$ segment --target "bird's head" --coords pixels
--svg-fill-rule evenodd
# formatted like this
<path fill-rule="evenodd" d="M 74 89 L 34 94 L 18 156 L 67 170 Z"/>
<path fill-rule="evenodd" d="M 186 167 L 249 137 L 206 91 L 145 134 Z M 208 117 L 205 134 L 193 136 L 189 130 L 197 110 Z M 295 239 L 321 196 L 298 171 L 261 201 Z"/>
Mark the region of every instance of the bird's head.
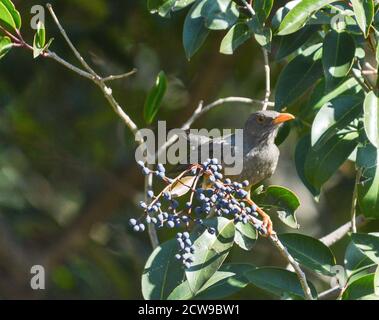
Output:
<path fill-rule="evenodd" d="M 249 137 L 256 142 L 273 142 L 277 134 L 279 127 L 284 123 L 291 120 L 295 119 L 294 115 L 287 113 L 280 113 L 275 111 L 267 110 L 259 111 L 251 114 L 245 124 L 244 131 L 246 137 Z"/>

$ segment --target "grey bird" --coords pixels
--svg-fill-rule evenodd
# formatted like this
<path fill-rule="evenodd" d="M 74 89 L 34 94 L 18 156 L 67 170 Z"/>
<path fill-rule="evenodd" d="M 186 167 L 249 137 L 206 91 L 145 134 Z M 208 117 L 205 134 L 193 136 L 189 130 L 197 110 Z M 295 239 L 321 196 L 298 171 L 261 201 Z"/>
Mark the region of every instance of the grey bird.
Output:
<path fill-rule="evenodd" d="M 263 110 L 251 114 L 245 123 L 243 130 L 243 145 L 239 147 L 236 143 L 236 138 L 234 134 L 229 136 L 212 139 L 205 136 L 188 134 L 187 139 L 191 145 L 196 145 L 201 149 L 207 144 L 212 158 L 212 152 L 217 144 L 224 146 L 229 146 L 234 152 L 242 157 L 242 170 L 238 175 L 226 176 L 234 181 L 241 182 L 247 180 L 250 184 L 245 188 L 248 193 L 248 200 L 249 204 L 254 205 L 250 197 L 250 190 L 252 186 L 272 176 L 276 169 L 280 153 L 278 148 L 275 144 L 275 139 L 281 125 L 285 122 L 295 119 L 294 116 L 288 113 L 281 113 L 269 110 Z M 272 223 L 270 217 L 262 210 L 258 208 L 258 213 L 263 217 L 263 224 L 266 228 L 269 236 L 272 232 Z M 228 166 L 222 157 L 219 160 L 224 167 Z"/>

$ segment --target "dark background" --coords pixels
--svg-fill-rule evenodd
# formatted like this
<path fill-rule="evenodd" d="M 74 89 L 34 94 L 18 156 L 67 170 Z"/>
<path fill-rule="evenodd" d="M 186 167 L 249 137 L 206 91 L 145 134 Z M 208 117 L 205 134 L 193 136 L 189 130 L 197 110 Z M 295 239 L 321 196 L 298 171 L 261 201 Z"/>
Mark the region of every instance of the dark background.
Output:
<path fill-rule="evenodd" d="M 93 84 L 50 60 L 39 59 L 33 60 L 32 53 L 22 49 L 13 49 L 0 63 L 0 298 L 141 299 L 140 278 L 144 264 L 151 250 L 147 234 L 134 234 L 127 226 L 128 219 L 141 214 L 136 204 L 143 198 L 143 178 L 134 161 L 134 138 L 113 112 L 98 89 Z M 144 126 L 142 113 L 145 97 L 159 71 L 164 70 L 169 78 L 169 89 L 157 119 L 168 121 L 168 128 L 179 127 L 191 114 L 201 99 L 210 102 L 220 97 L 241 96 L 262 99 L 264 95 L 263 59 L 259 47 L 253 42 L 243 45 L 234 56 L 224 56 L 217 52 L 224 32 L 213 32 L 203 48 L 190 62 L 186 60 L 182 44 L 182 27 L 186 10 L 175 14 L 171 19 L 163 19 L 148 12 L 145 1 L 97 0 L 50 1 L 71 38 L 86 59 L 103 75 L 126 72 L 135 67 L 139 70 L 135 76 L 112 84 L 114 95 L 140 127 Z M 318 237 L 326 234 L 348 220 L 354 179 L 353 164 L 347 163 L 326 186 L 319 203 L 315 202 L 299 180 L 294 167 L 293 155 L 297 132 L 293 131 L 281 148 L 282 155 L 278 170 L 270 182 L 291 188 L 299 195 L 302 204 L 298 212 L 299 232 Z M 195 127 L 216 128 L 239 128 L 253 108 L 234 104 L 215 109 L 195 123 Z M 266 240 L 260 239 L 252 252 L 245 252 L 235 247 L 227 259 L 234 262 L 249 262 L 259 265 L 277 265 L 285 267 L 284 262 Z M 77 63 L 46 11 L 47 35 L 55 38 L 51 49 L 72 63 Z M 36 264 L 44 265 L 47 275 L 46 290 L 36 292 L 30 289 L 30 267 Z M 46 2 L 13 0 L 23 17 L 23 34 L 30 44 L 34 36 L 29 25 L 31 5 Z M 258 289 L 249 286 L 233 298 L 245 299 L 272 298 Z M 346 239 L 333 248 L 339 264 L 342 264 Z M 274 62 L 271 67 L 273 85 L 284 64 Z M 309 276 L 320 290 L 329 286 L 329 279 L 315 279 Z M 274 219 L 275 227 L 279 232 L 288 231 L 281 223 Z M 158 233 L 162 240 L 173 236 L 166 231 Z"/>

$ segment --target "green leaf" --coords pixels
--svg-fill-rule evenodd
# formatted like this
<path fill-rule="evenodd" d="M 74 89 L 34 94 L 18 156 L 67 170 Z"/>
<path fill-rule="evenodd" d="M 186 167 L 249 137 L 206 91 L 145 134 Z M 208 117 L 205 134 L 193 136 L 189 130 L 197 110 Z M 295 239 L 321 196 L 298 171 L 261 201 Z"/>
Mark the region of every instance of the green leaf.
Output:
<path fill-rule="evenodd" d="M 258 233 L 254 227 L 249 223 L 245 224 L 241 222 L 238 222 L 235 226 L 236 230 L 235 235 L 234 242 L 241 248 L 248 251 L 252 249 L 255 244 L 255 243 L 258 238 Z"/>
<path fill-rule="evenodd" d="M 277 82 L 275 102 L 275 110 L 280 111 L 304 95 L 307 90 L 322 76 L 322 63 L 319 55 L 321 44 L 318 44 L 310 47 L 302 53 L 297 56 L 290 62 L 287 65 L 282 71 Z"/>
<path fill-rule="evenodd" d="M 253 7 L 259 20 L 261 24 L 264 24 L 266 20 L 269 16 L 272 8 L 273 6 L 273 0 L 255 0 L 253 3 Z"/>
<path fill-rule="evenodd" d="M 358 133 L 354 131 L 353 132 L 342 130 L 330 138 L 326 142 L 322 141 L 322 146 L 316 143 L 307 154 L 304 167 L 305 178 L 312 186 L 313 196 L 318 196 L 322 186 L 339 168 L 348 158 L 357 146 L 358 142 Z"/>
<path fill-rule="evenodd" d="M 272 19 L 272 23 L 271 24 L 274 31 L 276 32 L 279 27 L 281 23 L 285 17 L 296 5 L 300 3 L 301 0 L 291 0 L 293 1 L 289 1 L 283 6 L 278 9 Z"/>
<path fill-rule="evenodd" d="M 193 257 L 194 261 L 191 267 L 186 270 L 186 276 L 191 290 L 195 295 L 202 287 L 213 275 L 217 271 L 224 261 L 233 245 L 235 233 L 235 229 L 233 220 L 229 220 L 221 217 L 204 221 L 204 223 L 208 228 L 211 227 L 216 230 L 215 234 L 211 234 L 206 230 L 199 235 L 194 242 L 195 252 Z"/>
<path fill-rule="evenodd" d="M 0 21 L 2 21 L 7 26 L 14 30 L 20 30 L 22 22 L 21 23 L 21 18 L 20 14 L 16 9 L 12 1 L 8 0 L 0 0 Z"/>
<path fill-rule="evenodd" d="M 281 23 L 278 30 L 278 35 L 285 35 L 293 33 L 300 29 L 312 15 L 314 13 L 328 4 L 337 1 L 335 0 L 302 0 L 292 9 L 290 10 Z"/>
<path fill-rule="evenodd" d="M 312 126 L 311 141 L 313 146 L 317 145 L 319 148 L 323 145 L 331 138 L 347 126 L 354 120 L 360 117 L 362 113 L 362 106 L 363 102 L 362 97 L 358 96 L 340 96 L 332 100 L 321 108 L 314 119 Z"/>
<path fill-rule="evenodd" d="M 360 28 L 364 34 L 367 39 L 369 32 L 369 30 L 374 18 L 374 1 L 372 0 L 351 0 L 351 2 L 353 6 L 355 17 Z"/>
<path fill-rule="evenodd" d="M 259 21 L 257 17 L 258 16 L 255 16 L 247 22 L 248 25 L 254 34 L 254 36 L 259 45 L 269 50 L 271 49 L 272 32 L 270 28 L 266 27 L 263 26 Z"/>
<path fill-rule="evenodd" d="M 369 274 L 361 277 L 356 280 L 349 285 L 344 291 L 342 296 L 342 300 L 379 300 L 379 296 L 375 295 L 374 288 L 374 280 L 375 274 Z"/>
<path fill-rule="evenodd" d="M 374 264 L 371 259 L 370 259 L 365 255 L 364 255 L 359 248 L 355 245 L 353 241 L 350 241 L 350 242 L 347 247 L 345 252 L 344 263 L 346 272 L 349 277 L 350 277 L 354 274 L 358 273 L 367 268 L 374 265 Z"/>
<path fill-rule="evenodd" d="M 228 297 L 244 288 L 248 283 L 245 273 L 251 270 L 255 270 L 254 266 L 247 264 L 236 264 L 232 263 L 223 265 L 214 275 L 209 281 L 207 281 L 195 298 L 203 300 L 211 299 L 213 300 L 220 299 Z"/>
<path fill-rule="evenodd" d="M 155 84 L 151 89 L 149 93 L 145 102 L 144 109 L 144 116 L 145 120 L 148 124 L 152 123 L 157 114 L 159 110 L 164 96 L 167 88 L 167 81 L 165 73 L 162 70 L 158 75 Z"/>
<path fill-rule="evenodd" d="M 379 236 L 371 234 L 358 233 L 354 233 L 350 236 L 355 246 L 365 255 L 374 262 L 374 263 L 379 264 Z"/>
<path fill-rule="evenodd" d="M 201 15 L 204 17 L 206 26 L 212 30 L 223 30 L 233 26 L 236 22 L 239 16 L 239 12 L 236 3 L 231 0 L 206 0 L 201 11 Z"/>
<path fill-rule="evenodd" d="M 372 144 L 369 143 L 364 146 L 358 147 L 357 158 L 357 166 L 362 169 L 362 176 L 361 180 L 358 185 L 358 203 L 361 210 L 363 214 L 367 217 L 375 218 L 379 218 L 379 149 L 375 148 Z"/>
<path fill-rule="evenodd" d="M 323 44 L 323 56 L 322 60 L 323 64 L 324 72 L 326 79 L 326 85 L 327 89 L 334 87 L 340 83 L 345 77 L 349 72 L 353 64 L 355 53 L 355 42 L 353 37 L 349 33 L 345 32 L 338 32 L 334 30 L 330 30 L 325 37 Z"/>
<path fill-rule="evenodd" d="M 241 22 L 234 25 L 228 32 L 223 39 L 221 43 L 220 50 L 221 53 L 230 55 L 234 53 L 236 49 L 248 40 L 253 36 L 253 33 L 249 27 L 245 22 Z"/>
<path fill-rule="evenodd" d="M 333 254 L 329 248 L 320 241 L 311 237 L 305 235 L 290 233 L 286 234 L 281 234 L 279 238 L 283 244 L 296 261 L 302 265 L 309 268 L 315 272 L 330 276 L 334 274 L 331 271 L 336 262 Z"/>
<path fill-rule="evenodd" d="M 288 226 L 292 228 L 299 228 L 296 217 L 295 212 L 298 208 L 300 206 L 300 202 L 297 196 L 290 190 L 286 188 L 279 186 L 269 186 L 266 190 L 255 197 L 255 201 L 261 206 L 268 209 L 271 212 L 276 212 L 280 220 Z"/>
<path fill-rule="evenodd" d="M 298 141 L 295 151 L 295 164 L 297 172 L 297 173 L 299 177 L 303 183 L 313 195 L 318 194 L 318 191 L 310 184 L 305 175 L 305 164 L 306 158 L 311 149 L 311 135 L 309 134 L 304 136 Z"/>
<path fill-rule="evenodd" d="M 229 296 L 243 289 L 248 283 L 244 273 L 255 268 L 254 266 L 247 264 L 236 264 L 225 264 L 205 283 L 196 296 L 192 293 L 187 280 L 174 289 L 168 298 L 168 300 L 178 300 L 201 299 L 221 299 Z"/>
<path fill-rule="evenodd" d="M 376 94 L 371 90 L 366 96 L 364 103 L 364 126 L 366 134 L 370 142 L 377 148 L 379 148 L 379 100 Z"/>
<path fill-rule="evenodd" d="M 0 59 L 1 59 L 10 51 L 13 46 L 13 44 L 10 38 L 6 36 L 2 37 L 0 37 Z"/>
<path fill-rule="evenodd" d="M 274 267 L 263 267 L 257 269 L 246 272 L 245 275 L 249 282 L 254 285 L 277 296 L 287 295 L 294 296 L 300 298 L 304 298 L 304 293 L 301 286 L 296 274 L 287 270 Z"/>
<path fill-rule="evenodd" d="M 34 37 L 33 46 L 33 57 L 36 58 L 42 54 L 45 49 L 46 41 L 46 33 L 44 24 L 40 21 L 39 22 L 37 28 L 37 30 Z"/>
<path fill-rule="evenodd" d="M 302 110 L 301 114 L 301 118 L 307 118 L 310 122 L 313 118 L 313 115 L 323 106 L 331 100 L 343 94 L 346 95 L 356 95 L 359 91 L 361 89 L 357 82 L 355 78 L 349 78 L 337 87 L 331 91 L 325 91 L 325 80 L 321 80 L 316 86 L 312 93 L 311 97 L 306 107 Z"/>
<path fill-rule="evenodd" d="M 174 257 L 178 250 L 178 245 L 176 239 L 172 239 L 172 240 L 165 242 L 155 249 L 148 259 L 145 266 L 142 277 L 142 292 L 145 299 L 150 300 L 165 300 L 169 295 L 185 278 L 183 267 L 181 262 Z"/>
<path fill-rule="evenodd" d="M 277 49 L 275 57 L 276 60 L 280 60 L 286 57 L 297 50 L 306 43 L 306 41 L 310 39 L 315 33 L 319 28 L 319 26 L 313 25 L 311 26 L 306 26 L 300 30 L 295 33 L 286 36 L 276 37 L 274 39 L 274 43 L 277 42 Z"/>
<path fill-rule="evenodd" d="M 205 25 L 205 19 L 201 15 L 201 10 L 207 0 L 203 0 L 195 4 L 188 13 L 185 19 L 183 31 L 183 43 L 187 59 L 189 60 L 198 50 L 202 45 L 207 37 L 209 33 L 209 29 Z"/>

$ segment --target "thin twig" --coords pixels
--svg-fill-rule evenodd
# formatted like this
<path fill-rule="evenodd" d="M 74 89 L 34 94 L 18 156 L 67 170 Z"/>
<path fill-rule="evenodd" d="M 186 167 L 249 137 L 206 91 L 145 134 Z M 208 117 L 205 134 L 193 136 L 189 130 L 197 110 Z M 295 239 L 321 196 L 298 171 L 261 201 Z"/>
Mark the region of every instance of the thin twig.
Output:
<path fill-rule="evenodd" d="M 355 181 L 353 194 L 352 198 L 351 213 L 351 231 L 352 233 L 356 233 L 357 232 L 356 219 L 356 213 L 357 199 L 358 185 L 360 181 L 362 173 L 362 172 L 361 168 L 359 168 L 356 173 L 356 177 Z"/>
<path fill-rule="evenodd" d="M 353 76 L 357 81 L 365 92 L 368 93 L 371 91 L 369 87 L 366 84 L 360 77 L 360 75 L 359 75 L 357 70 L 353 68 L 352 69 L 352 74 Z"/>
<path fill-rule="evenodd" d="M 125 124 L 135 136 L 136 141 L 140 144 L 144 143 L 144 138 L 140 135 L 138 126 L 122 108 L 113 95 L 112 89 L 104 83 L 109 80 L 109 77 L 101 78 L 86 62 L 79 52 L 72 43 L 63 27 L 60 23 L 51 5 L 49 3 L 47 7 L 62 35 L 71 49 L 86 71 L 85 71 L 70 64 L 53 52 L 48 51 L 44 56 L 51 58 L 80 75 L 92 81 L 100 88 L 104 95 L 104 96 L 115 112 L 123 121 Z M 149 228 L 148 233 L 153 247 L 155 248 L 159 243 L 155 228 Z M 150 176 L 146 182 L 147 187 L 152 186 L 152 176 Z M 117 76 L 113 76 L 114 79 Z"/>
<path fill-rule="evenodd" d="M 335 300 L 340 294 L 342 290 L 339 286 L 336 286 L 332 288 L 320 293 L 318 296 L 318 300 Z"/>
<path fill-rule="evenodd" d="M 319 239 L 322 242 L 328 247 L 339 241 L 341 239 L 351 230 L 351 221 L 349 221 L 335 230 L 329 234 Z M 367 221 L 363 215 L 359 215 L 356 219 L 355 222 L 357 227 L 364 225 Z"/>
<path fill-rule="evenodd" d="M 298 278 L 304 293 L 305 299 L 308 300 L 313 300 L 313 297 L 305 275 L 301 268 L 299 264 L 291 255 L 278 238 L 276 234 L 272 234 L 269 238 L 271 242 L 278 250 L 283 257 L 292 267 Z M 260 232 L 266 235 L 267 231 L 262 225 L 262 221 L 254 217 L 250 216 L 250 220 L 256 229 L 262 231 Z"/>
<path fill-rule="evenodd" d="M 127 78 L 137 73 L 137 69 L 135 67 L 134 69 L 126 73 L 118 75 L 112 75 L 102 78 L 102 81 L 106 82 L 111 81 Z"/>
<path fill-rule="evenodd" d="M 76 57 L 82 65 L 88 72 L 97 77 L 99 77 L 95 71 L 91 68 L 73 44 L 62 25 L 60 23 L 53 9 L 51 4 L 47 3 L 46 6 L 48 9 L 52 17 L 60 32 L 69 46 Z"/>
<path fill-rule="evenodd" d="M 264 65 L 265 71 L 266 85 L 265 98 L 262 110 L 267 110 L 267 108 L 269 105 L 269 100 L 271 93 L 271 89 L 270 70 L 269 59 L 268 55 L 268 51 L 264 48 L 262 46 L 262 50 L 264 58 Z"/>

